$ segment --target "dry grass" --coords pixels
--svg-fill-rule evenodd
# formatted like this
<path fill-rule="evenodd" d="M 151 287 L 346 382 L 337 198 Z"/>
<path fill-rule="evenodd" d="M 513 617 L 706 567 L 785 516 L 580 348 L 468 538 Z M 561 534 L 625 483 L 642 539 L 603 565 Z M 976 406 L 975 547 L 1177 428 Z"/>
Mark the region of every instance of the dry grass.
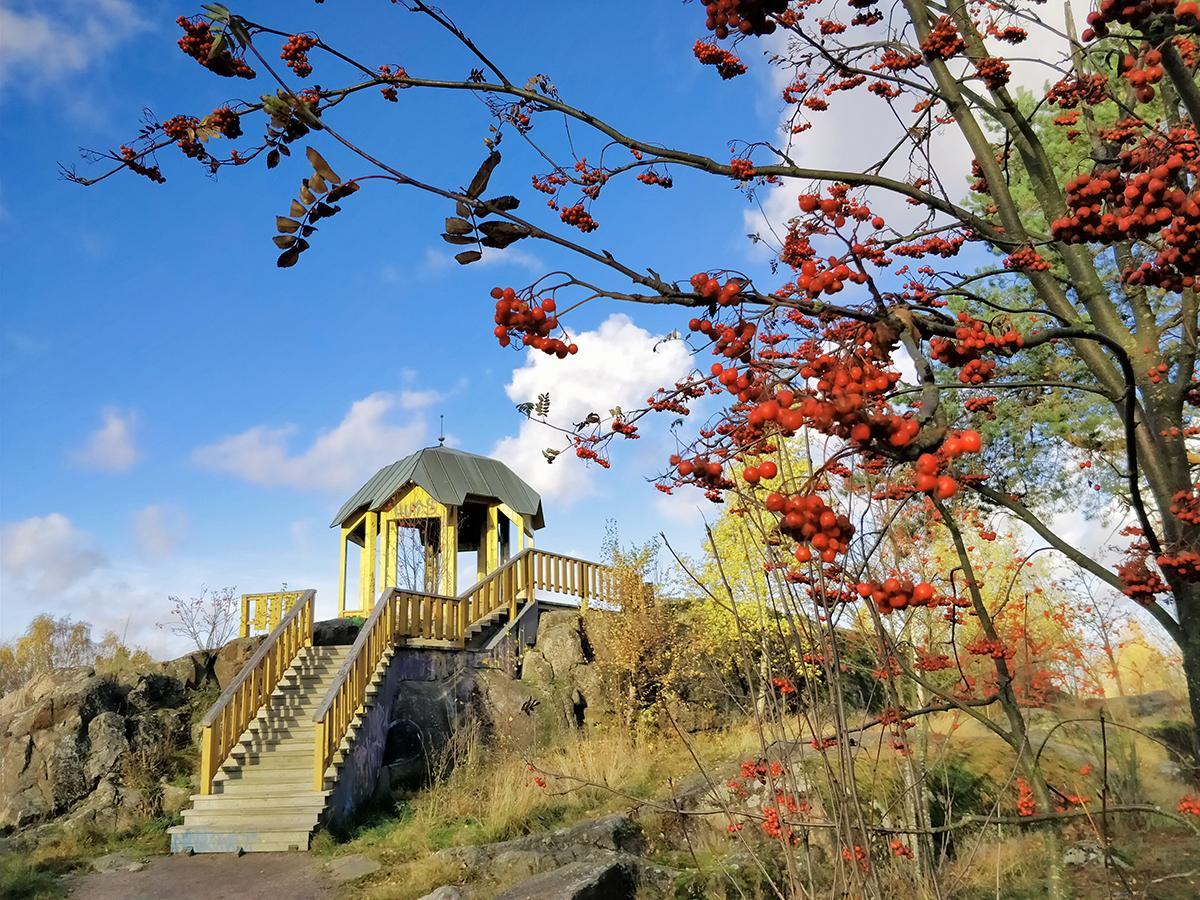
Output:
<path fill-rule="evenodd" d="M 425 790 L 398 805 L 396 813 L 377 822 L 365 822 L 347 843 L 335 844 L 325 836 L 313 848 L 326 854 L 364 853 L 385 862 L 385 874 L 362 895 L 379 900 L 406 900 L 422 896 L 439 885 L 453 882 L 462 876 L 457 866 L 433 854 L 446 847 L 497 842 L 566 825 L 637 805 L 639 801 L 665 796 L 671 782 L 696 774 L 693 751 L 705 766 L 721 765 L 755 750 L 757 740 L 747 727 L 691 736 L 691 752 L 677 739 L 636 740 L 626 733 L 583 732 L 568 736 L 562 743 L 533 755 L 488 747 L 469 735 L 452 748 L 444 765 L 443 777 Z"/>

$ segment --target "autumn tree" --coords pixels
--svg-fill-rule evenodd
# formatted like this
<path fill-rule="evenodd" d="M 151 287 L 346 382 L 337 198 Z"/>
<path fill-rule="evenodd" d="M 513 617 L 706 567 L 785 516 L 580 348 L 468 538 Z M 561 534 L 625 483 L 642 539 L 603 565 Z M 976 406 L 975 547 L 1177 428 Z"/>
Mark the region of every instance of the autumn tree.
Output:
<path fill-rule="evenodd" d="M 929 503 L 956 537 L 958 588 L 982 623 L 990 618 L 957 523 L 979 510 L 1020 520 L 1066 560 L 1144 608 L 1181 649 L 1194 722 L 1200 723 L 1200 511 L 1189 447 L 1200 390 L 1195 373 L 1200 248 L 1198 18 L 1195 0 L 1102 1 L 1078 35 L 1073 20 L 1033 2 L 712 0 L 695 6 L 695 32 L 679 39 L 713 75 L 714 109 L 723 84 L 763 56 L 783 74 L 783 134 L 731 135 L 728 160 L 631 134 L 620 125 L 621 110 L 583 110 L 536 70 L 512 74 L 492 59 L 484 35 L 466 35 L 446 12 L 418 0 L 397 3 L 452 39 L 460 51 L 439 71 L 409 71 L 401 62 L 359 58 L 352 46 L 332 46 L 302 21 L 256 22 L 214 3 L 179 21 L 181 50 L 214 76 L 253 80 L 261 99 L 171 115 L 148 125 L 125 146 L 92 155 L 93 168 L 71 177 L 90 185 L 123 171 L 164 182 L 165 151 L 176 150 L 207 170 L 266 165 L 304 146 L 312 171 L 276 222 L 279 266 L 295 266 L 356 191 L 397 186 L 427 192 L 447 202 L 443 236 L 465 265 L 522 240 L 548 242 L 608 279 L 560 272 L 492 292 L 496 341 L 567 359 L 575 350 L 568 311 L 582 302 L 674 305 L 698 364 L 693 375 L 654 394 L 644 407 L 563 427 L 565 446 L 586 462 L 608 465 L 612 442 L 634 437 L 643 416 L 656 412 L 682 418 L 704 397 L 723 397 L 723 408 L 663 464 L 661 491 L 694 486 L 718 502 L 737 484 L 771 517 L 771 538 L 822 603 L 855 590 L 854 576 L 891 522 L 888 504 Z M 739 188 L 751 199 L 784 192 L 793 212 L 777 233 L 755 236 L 773 254 L 772 276 L 753 278 L 711 255 L 697 255 L 695 272 L 663 272 L 648 231 L 643 259 L 619 259 L 599 246 L 606 185 L 624 177 L 644 185 L 648 222 L 657 191 Z M 399 148 L 382 134 L 413 90 L 473 95 L 482 101 L 488 157 L 462 185 L 429 183 L 419 177 L 424 142 Z M 895 133 L 878 132 L 880 159 L 859 171 L 803 166 L 805 141 L 828 127 L 829 109 L 867 93 Z M 1129 518 L 1128 556 L 1114 567 L 1066 541 L 1050 522 L 1057 503 L 1075 500 L 1090 489 L 1098 506 Z M 965 143 L 974 161 L 968 192 L 932 164 L 934 143 L 948 133 Z M 794 434 L 820 445 L 810 472 L 782 472 L 771 455 Z M 1009 85 L 1032 35 L 1049 83 L 1029 97 Z M 346 132 L 344 107 L 375 102 L 379 135 Z M 534 169 L 508 171 L 500 162 L 505 140 L 533 148 Z M 949 594 L 949 570 L 922 584 L 921 602 Z M 1012 695 L 1012 672 L 997 666 L 998 691 Z"/>
<path fill-rule="evenodd" d="M 99 674 L 114 674 L 140 670 L 151 664 L 152 659 L 146 650 L 127 645 L 124 638 L 109 629 L 97 643 L 92 637 L 92 624 L 74 620 L 68 616 L 59 617 L 43 614 L 34 618 L 20 637 L 0 644 L 0 692 L 7 693 L 37 677 L 56 670 L 82 666 L 93 666 Z"/>

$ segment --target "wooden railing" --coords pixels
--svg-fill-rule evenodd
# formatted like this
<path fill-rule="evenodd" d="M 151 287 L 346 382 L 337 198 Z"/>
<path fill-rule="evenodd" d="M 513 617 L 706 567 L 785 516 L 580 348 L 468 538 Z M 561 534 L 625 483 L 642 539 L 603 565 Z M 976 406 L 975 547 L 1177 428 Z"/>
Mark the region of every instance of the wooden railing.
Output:
<path fill-rule="evenodd" d="M 460 647 L 464 646 L 470 625 L 499 610 L 508 609 L 510 621 L 515 618 L 519 602 L 533 601 L 537 589 L 578 596 L 584 609 L 590 600 L 618 603 L 619 581 L 615 570 L 599 564 L 536 549 L 526 549 L 457 597 L 391 589 L 384 591 L 360 631 L 348 657 L 312 718 L 316 727 L 314 754 L 314 788 L 322 791 L 325 774 L 353 718 L 364 706 L 367 688 L 384 653 L 402 639 L 441 641 Z"/>
<path fill-rule="evenodd" d="M 211 794 L 213 779 L 223 762 L 250 722 L 267 700 L 299 651 L 312 644 L 314 615 L 315 590 L 299 591 L 297 600 L 268 635 L 255 653 L 202 719 L 200 778 L 200 794 Z"/>
<path fill-rule="evenodd" d="M 621 587 L 617 570 L 605 565 L 535 549 L 533 559 L 531 580 L 535 588 L 578 597 L 582 608 L 586 609 L 590 601 L 599 601 L 612 604 L 620 603 Z"/>
<path fill-rule="evenodd" d="M 241 637 L 248 637 L 252 630 L 270 631 L 278 624 L 294 603 L 302 597 L 303 591 L 280 591 L 271 593 L 243 594 L 241 598 Z"/>

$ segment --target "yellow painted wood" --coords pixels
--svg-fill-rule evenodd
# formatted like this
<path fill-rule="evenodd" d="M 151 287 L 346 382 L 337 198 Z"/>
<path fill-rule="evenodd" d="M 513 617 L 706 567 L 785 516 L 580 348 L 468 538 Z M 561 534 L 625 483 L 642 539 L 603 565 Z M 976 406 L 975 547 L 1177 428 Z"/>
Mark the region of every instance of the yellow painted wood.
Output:
<path fill-rule="evenodd" d="M 396 586 L 398 558 L 399 525 L 393 512 L 384 512 L 381 517 L 384 538 L 383 559 L 384 570 L 381 574 L 380 582 L 378 586 L 380 590 Z"/>
<path fill-rule="evenodd" d="M 379 526 L 379 512 L 368 511 L 364 522 L 365 528 L 363 555 L 363 562 L 361 570 L 362 595 L 360 599 L 360 609 L 365 610 L 371 609 L 374 604 L 376 580 L 378 564 L 377 555 L 377 542 Z"/>
<path fill-rule="evenodd" d="M 441 586 L 440 593 L 450 596 L 457 596 L 457 561 L 459 509 L 455 506 L 446 506 L 441 517 L 440 528 Z"/>
<path fill-rule="evenodd" d="M 311 645 L 315 591 L 304 591 L 278 623 L 243 668 L 202 719 L 201 752 L 199 787 L 202 794 L 211 794 L 213 778 L 251 720 L 274 689 L 283 673 L 302 648 Z"/>
<path fill-rule="evenodd" d="M 487 543 L 487 573 L 490 574 L 498 569 L 500 564 L 499 519 L 499 511 L 498 506 L 488 506 L 486 531 Z"/>
<path fill-rule="evenodd" d="M 241 598 L 241 623 L 240 632 L 242 637 L 247 637 L 254 631 L 270 631 L 279 623 L 290 608 L 302 595 L 302 591 L 280 591 L 254 594 L 244 594 Z"/>
<path fill-rule="evenodd" d="M 338 616 L 342 618 L 345 614 L 345 606 L 348 544 L 347 537 L 349 529 L 343 526 L 340 530 L 340 539 L 339 546 L 340 550 L 338 594 Z"/>
<path fill-rule="evenodd" d="M 433 498 L 425 489 L 418 485 L 410 485 L 398 491 L 382 508 L 392 513 L 396 519 L 440 518 L 447 507 Z"/>

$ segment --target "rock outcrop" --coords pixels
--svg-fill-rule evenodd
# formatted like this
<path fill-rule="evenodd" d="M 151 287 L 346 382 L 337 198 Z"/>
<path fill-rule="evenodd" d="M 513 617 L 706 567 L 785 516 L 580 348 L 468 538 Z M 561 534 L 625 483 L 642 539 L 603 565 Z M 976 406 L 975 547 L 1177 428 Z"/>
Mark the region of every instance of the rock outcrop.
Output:
<path fill-rule="evenodd" d="M 678 872 L 645 860 L 646 842 L 640 825 L 626 814 L 613 814 L 547 833 L 531 835 L 499 843 L 448 848 L 436 855 L 460 868 L 462 885 L 447 885 L 427 897 L 472 897 L 480 892 L 491 897 L 496 885 L 513 885 L 496 896 L 508 900 L 632 900 L 639 886 L 670 886 Z"/>
<path fill-rule="evenodd" d="M 97 675 L 90 667 L 79 667 L 46 673 L 0 699 L 0 831 L 9 832 L 68 814 L 73 822 L 123 826 L 150 811 L 157 798 L 131 772 L 138 760 L 160 759 L 189 742 L 185 718 L 177 708 L 187 692 L 182 682 L 172 676 L 155 673 L 120 678 Z"/>
<path fill-rule="evenodd" d="M 213 651 L 194 652 L 171 661 L 153 664 L 145 671 L 100 676 L 90 667 L 60 669 L 37 677 L 0 698 L 0 835 L 59 820 L 68 825 L 120 829 L 148 815 L 176 813 L 189 802 L 195 766 L 192 752 L 198 721 L 220 691 L 229 685 L 263 641 L 262 636 L 236 639 Z M 359 626 L 344 619 L 314 625 L 314 642 L 320 644 L 352 643 Z"/>

